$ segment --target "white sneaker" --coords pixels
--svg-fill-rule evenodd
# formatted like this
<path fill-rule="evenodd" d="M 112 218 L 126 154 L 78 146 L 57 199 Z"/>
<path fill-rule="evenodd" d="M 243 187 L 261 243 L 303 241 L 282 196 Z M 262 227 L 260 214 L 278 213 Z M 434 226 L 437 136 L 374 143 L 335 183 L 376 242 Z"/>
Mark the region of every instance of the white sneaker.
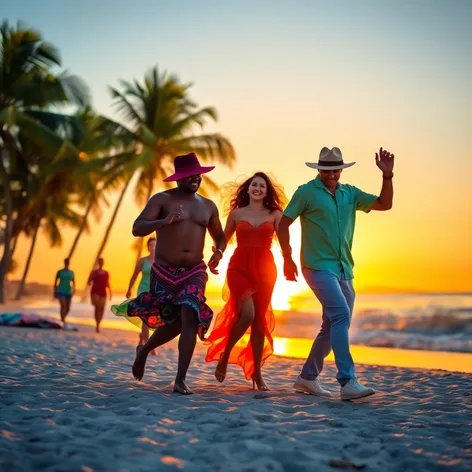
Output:
<path fill-rule="evenodd" d="M 296 391 L 300 393 L 306 393 L 312 395 L 326 397 L 331 397 L 331 392 L 323 388 L 320 383 L 318 379 L 312 380 L 305 380 L 299 375 L 293 386 Z"/>
<path fill-rule="evenodd" d="M 364 386 L 355 379 L 351 379 L 348 383 L 341 387 L 341 400 L 351 400 L 358 399 L 369 396 L 375 394 L 375 390 L 373 388 Z"/>

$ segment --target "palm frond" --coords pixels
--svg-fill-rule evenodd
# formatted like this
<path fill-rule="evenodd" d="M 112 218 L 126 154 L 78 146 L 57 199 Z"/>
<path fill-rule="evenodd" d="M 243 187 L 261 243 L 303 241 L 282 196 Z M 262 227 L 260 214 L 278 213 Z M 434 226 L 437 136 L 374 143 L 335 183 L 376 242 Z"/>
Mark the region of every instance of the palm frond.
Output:
<path fill-rule="evenodd" d="M 57 77 L 63 89 L 68 103 L 76 104 L 82 107 L 89 105 L 91 102 L 91 96 L 89 88 L 86 84 L 82 79 L 75 75 L 69 75 L 65 70 Z"/>
<path fill-rule="evenodd" d="M 4 123 L 10 128 L 14 125 L 18 126 L 28 137 L 32 141 L 46 153 L 54 155 L 60 150 L 64 142 L 58 135 L 45 126 L 34 119 L 27 114 L 17 110 L 13 106 L 6 109 L 0 110 L 0 123 Z"/>
<path fill-rule="evenodd" d="M 72 115 L 66 115 L 54 112 L 42 110 L 27 110 L 26 114 L 56 133 L 74 144 L 77 145 L 86 140 L 91 138 L 91 132 L 85 125 L 83 121 Z"/>
<path fill-rule="evenodd" d="M 185 116 L 179 120 L 174 123 L 172 129 L 172 134 L 176 136 L 180 136 L 184 131 L 190 129 L 197 124 L 199 127 L 203 128 L 205 125 L 208 118 L 210 118 L 215 121 L 217 121 L 217 114 L 216 110 L 212 107 L 208 107 L 197 111 L 194 113 Z"/>
<path fill-rule="evenodd" d="M 125 121 L 129 121 L 135 125 L 135 126 L 142 122 L 142 118 L 139 112 L 135 108 L 131 102 L 129 102 L 125 95 L 117 90 L 109 86 L 109 90 L 113 100 L 114 100 L 115 107 L 125 120 Z"/>
<path fill-rule="evenodd" d="M 222 163 L 231 169 L 236 159 L 236 153 L 230 141 L 219 134 L 214 134 L 191 136 L 177 140 L 172 143 L 173 149 L 179 154 L 189 152 L 188 150 L 193 150 L 202 160 L 211 162 L 216 161 Z"/>

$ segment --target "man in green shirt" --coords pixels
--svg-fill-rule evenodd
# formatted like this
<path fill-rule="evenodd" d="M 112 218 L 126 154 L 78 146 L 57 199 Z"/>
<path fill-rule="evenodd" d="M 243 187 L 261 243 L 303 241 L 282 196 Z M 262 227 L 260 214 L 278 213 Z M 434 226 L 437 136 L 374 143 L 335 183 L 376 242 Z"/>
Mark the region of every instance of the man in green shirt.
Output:
<path fill-rule="evenodd" d="M 64 267 L 57 272 L 54 285 L 54 296 L 60 301 L 60 314 L 64 329 L 68 329 L 66 318 L 70 310 L 71 299 L 75 291 L 75 279 L 74 272 L 69 269 L 70 261 L 67 257 L 64 261 Z"/>
<path fill-rule="evenodd" d="M 341 386 L 341 399 L 351 400 L 375 394 L 375 390 L 359 383 L 356 378 L 354 362 L 350 353 L 348 332 L 351 320 L 355 296 L 355 292 L 352 284 L 354 263 L 351 252 L 355 223 L 356 211 L 391 210 L 393 197 L 393 177 L 394 155 L 381 148 L 375 159 L 377 166 L 383 173 L 383 182 L 379 197 L 364 192 L 353 186 L 339 183 L 342 170 L 356 163 L 343 163 L 342 153 L 337 147 L 330 149 L 324 147 L 320 153 L 318 163 L 305 163 L 309 167 L 318 169 L 318 177 L 299 187 L 286 208 L 278 228 L 278 236 L 284 258 L 284 274 L 287 280 L 295 281 L 298 274 L 296 265 L 292 258 L 290 243 L 289 227 L 296 218 L 300 217 L 302 234 L 301 255 L 301 264 L 304 277 L 320 302 L 323 310 L 321 329 L 313 345 L 309 356 L 301 372 L 294 385 L 295 390 L 321 396 L 331 396 L 331 392 L 323 388 L 318 380 L 326 357 L 333 348 L 338 373 L 337 379 Z"/>

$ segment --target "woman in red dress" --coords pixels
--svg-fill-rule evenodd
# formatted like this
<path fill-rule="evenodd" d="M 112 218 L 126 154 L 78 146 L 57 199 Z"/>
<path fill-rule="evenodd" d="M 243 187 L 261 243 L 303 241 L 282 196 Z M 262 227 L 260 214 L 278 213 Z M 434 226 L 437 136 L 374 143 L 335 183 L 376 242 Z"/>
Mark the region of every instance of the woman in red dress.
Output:
<path fill-rule="evenodd" d="M 270 304 L 277 274 L 271 247 L 277 226 L 281 218 L 286 199 L 282 189 L 277 187 L 265 173 L 257 172 L 234 190 L 230 203 L 225 232 L 228 242 L 236 233 L 237 245 L 228 267 L 223 295 L 226 304 L 216 318 L 214 327 L 206 342 L 209 346 L 205 361 L 218 361 L 215 376 L 220 383 L 225 380 L 228 363 L 241 365 L 246 378 L 253 380 L 253 389 L 257 385 L 258 390 L 268 390 L 261 373 L 261 367 L 265 361 L 273 352 L 273 342 L 271 334 L 275 325 L 275 318 Z M 250 334 L 249 342 L 240 339 L 246 333 Z"/>
<path fill-rule="evenodd" d="M 98 269 L 93 270 L 90 274 L 88 281 L 88 285 L 91 285 L 91 301 L 94 308 L 94 313 L 96 324 L 96 332 L 100 333 L 100 325 L 103 318 L 106 303 L 107 291 L 109 292 L 109 297 L 111 301 L 112 296 L 110 284 L 109 272 L 103 269 L 104 261 L 103 257 L 99 257 L 98 261 Z"/>

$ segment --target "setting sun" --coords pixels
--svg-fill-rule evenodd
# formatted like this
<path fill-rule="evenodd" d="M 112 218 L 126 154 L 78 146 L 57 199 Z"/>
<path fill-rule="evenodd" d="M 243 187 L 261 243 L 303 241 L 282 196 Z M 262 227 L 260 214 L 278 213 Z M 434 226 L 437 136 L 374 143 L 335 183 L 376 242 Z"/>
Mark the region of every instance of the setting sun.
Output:
<path fill-rule="evenodd" d="M 277 245 L 272 250 L 277 268 L 278 275 L 272 298 L 272 306 L 274 310 L 287 311 L 293 308 L 291 302 L 292 297 L 300 293 L 305 288 L 300 281 L 292 282 L 286 280 L 283 274 L 283 258 L 280 252 L 280 249 Z"/>
<path fill-rule="evenodd" d="M 274 241 L 272 251 L 277 269 L 277 279 L 272 298 L 272 308 L 277 311 L 287 311 L 294 308 L 291 303 L 292 297 L 299 294 L 306 289 L 299 266 L 299 279 L 296 283 L 285 280 L 283 273 L 283 258 L 278 243 Z M 225 278 L 229 262 L 235 250 L 235 243 L 231 243 L 227 248 L 224 256 L 219 265 L 219 274 L 212 279 L 211 286 L 219 291 L 225 282 Z M 291 228 L 291 243 L 294 255 L 297 256 L 299 252 L 300 232 L 299 224 L 295 223 Z M 298 257 L 293 257 L 297 261 Z"/>

